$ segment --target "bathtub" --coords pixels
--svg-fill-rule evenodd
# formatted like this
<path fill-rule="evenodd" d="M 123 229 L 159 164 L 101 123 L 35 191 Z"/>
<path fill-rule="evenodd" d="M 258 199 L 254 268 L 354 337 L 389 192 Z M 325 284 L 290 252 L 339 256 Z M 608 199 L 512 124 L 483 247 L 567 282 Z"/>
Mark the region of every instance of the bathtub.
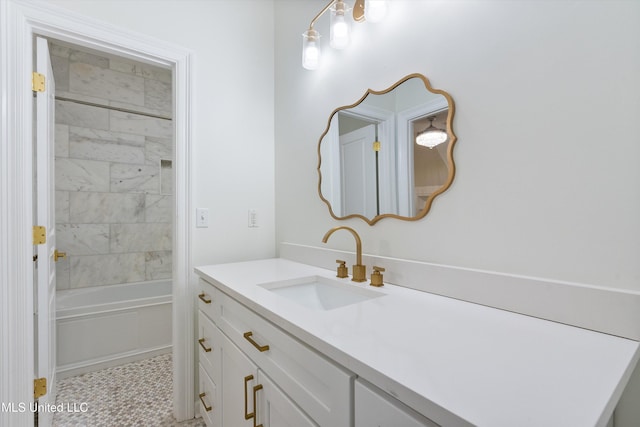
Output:
<path fill-rule="evenodd" d="M 172 284 L 170 280 L 163 280 L 56 291 L 56 325 L 57 341 L 56 361 L 58 378 L 63 378 L 163 354 L 171 351 L 172 334 Z"/>

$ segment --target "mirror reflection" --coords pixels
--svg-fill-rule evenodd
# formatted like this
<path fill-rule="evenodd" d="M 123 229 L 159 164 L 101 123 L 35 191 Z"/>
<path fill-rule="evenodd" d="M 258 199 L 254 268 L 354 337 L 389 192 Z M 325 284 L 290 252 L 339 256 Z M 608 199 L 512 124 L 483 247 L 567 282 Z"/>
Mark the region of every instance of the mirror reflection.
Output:
<path fill-rule="evenodd" d="M 426 78 L 419 74 L 411 74 L 384 91 L 368 90 L 362 98 L 354 104 L 338 108 L 332 113 L 318 146 L 319 162 L 319 191 L 321 199 L 328 205 L 331 214 L 335 219 L 361 218 L 371 225 L 385 217 L 414 220 L 424 217 L 429 210 L 433 199 L 447 189 L 453 180 L 454 170 L 452 151 L 456 138 L 452 128 L 454 109 L 453 100 L 446 92 L 432 88 Z"/>

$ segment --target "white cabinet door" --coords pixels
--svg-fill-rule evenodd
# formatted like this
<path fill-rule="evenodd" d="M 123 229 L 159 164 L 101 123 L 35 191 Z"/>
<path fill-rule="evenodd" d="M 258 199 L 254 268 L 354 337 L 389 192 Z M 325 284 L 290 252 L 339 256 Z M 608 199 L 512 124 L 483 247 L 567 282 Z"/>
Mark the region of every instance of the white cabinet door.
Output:
<path fill-rule="evenodd" d="M 318 425 L 308 418 L 295 403 L 291 400 L 261 371 L 259 371 L 259 382 L 262 387 L 257 393 L 258 407 L 258 418 L 256 422 L 264 427 L 318 427 Z"/>
<path fill-rule="evenodd" d="M 222 334 L 201 309 L 199 312 L 198 337 L 198 351 L 200 372 L 199 395 L 201 404 L 199 408 L 204 420 L 209 427 L 222 427 L 222 399 L 220 390 L 222 383 L 222 373 L 221 369 L 222 363 Z"/>
<path fill-rule="evenodd" d="M 222 388 L 219 393 L 222 400 L 222 427 L 231 427 L 260 426 L 267 427 L 317 427 L 318 425 L 312 421 L 261 371 L 256 366 L 239 348 L 224 335 L 220 333 L 221 344 L 219 347 L 221 352 Z"/>
<path fill-rule="evenodd" d="M 255 416 L 254 387 L 258 385 L 258 371 L 256 365 L 229 340 L 224 334 L 220 333 L 221 369 L 222 377 L 220 394 L 222 402 L 222 427 L 254 427 L 253 417 Z"/>
<path fill-rule="evenodd" d="M 436 424 L 407 407 L 400 402 L 390 396 L 385 395 L 381 390 L 374 390 L 372 386 L 358 379 L 355 382 L 355 427 L 438 427 Z"/>
<path fill-rule="evenodd" d="M 203 365 L 199 363 L 199 382 L 198 393 L 200 401 L 200 406 L 199 410 L 205 423 L 209 427 L 216 427 L 221 425 L 219 414 L 221 414 L 221 407 L 217 398 L 217 392 L 216 385 L 210 377 Z"/>

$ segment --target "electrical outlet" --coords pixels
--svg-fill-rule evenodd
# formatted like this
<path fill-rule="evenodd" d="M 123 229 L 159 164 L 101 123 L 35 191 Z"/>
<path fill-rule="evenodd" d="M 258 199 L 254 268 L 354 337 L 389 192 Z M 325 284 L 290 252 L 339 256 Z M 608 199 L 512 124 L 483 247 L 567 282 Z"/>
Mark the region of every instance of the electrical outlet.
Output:
<path fill-rule="evenodd" d="M 197 208 L 196 211 L 196 227 L 201 228 L 207 228 L 209 223 L 209 209 L 205 208 Z"/>

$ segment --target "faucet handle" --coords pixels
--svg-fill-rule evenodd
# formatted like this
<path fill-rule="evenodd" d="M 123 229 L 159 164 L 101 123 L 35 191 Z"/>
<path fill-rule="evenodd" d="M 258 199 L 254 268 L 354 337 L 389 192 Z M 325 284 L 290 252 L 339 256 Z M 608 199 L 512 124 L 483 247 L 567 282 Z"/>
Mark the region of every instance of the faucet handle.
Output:
<path fill-rule="evenodd" d="M 337 277 L 340 278 L 344 278 L 348 277 L 348 270 L 346 266 L 346 261 L 340 260 L 336 260 L 336 261 L 339 265 L 337 268 Z"/>
<path fill-rule="evenodd" d="M 370 285 L 372 286 L 379 287 L 383 286 L 383 275 L 380 273 L 385 271 L 385 268 L 380 267 L 376 266 L 373 266 L 373 271 L 371 275 L 371 280 Z"/>

